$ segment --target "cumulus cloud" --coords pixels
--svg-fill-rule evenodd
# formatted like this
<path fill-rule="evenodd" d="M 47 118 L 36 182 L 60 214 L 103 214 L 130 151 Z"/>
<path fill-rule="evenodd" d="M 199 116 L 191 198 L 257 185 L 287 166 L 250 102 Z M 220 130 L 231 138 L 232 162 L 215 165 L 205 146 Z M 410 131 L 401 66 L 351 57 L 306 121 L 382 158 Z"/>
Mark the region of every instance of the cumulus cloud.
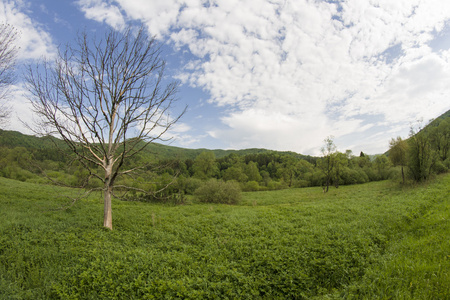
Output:
<path fill-rule="evenodd" d="M 19 64 L 33 60 L 40 59 L 44 57 L 51 58 L 56 54 L 56 47 L 50 34 L 39 24 L 29 17 L 32 13 L 29 9 L 29 3 L 19 0 L 12 1 L 6 0 L 0 3 L 0 19 L 16 28 L 19 34 L 17 44 L 20 48 L 17 57 Z M 11 87 L 11 94 L 7 105 L 11 107 L 11 117 L 6 128 L 16 130 L 28 134 L 33 134 L 21 121 L 32 121 L 33 115 L 30 104 L 25 96 L 26 92 L 21 82 L 16 85 Z"/>
<path fill-rule="evenodd" d="M 53 42 L 51 35 L 29 17 L 28 6 L 26 2 L 19 0 L 13 1 L 5 0 L 0 5 L 0 18 L 7 23 L 12 25 L 17 29 L 20 34 L 17 42 L 20 49 L 18 58 L 23 60 L 32 59 L 38 59 L 44 57 L 52 57 L 56 52 L 56 47 Z"/>
<path fill-rule="evenodd" d="M 320 148 L 323 139 L 331 134 L 343 142 L 350 133 L 358 133 L 362 143 L 346 143 L 343 147 L 368 147 L 379 150 L 367 139 L 389 140 L 392 128 L 404 133 L 412 120 L 417 117 L 430 118 L 449 109 L 450 88 L 447 83 L 450 75 L 448 49 L 434 51 L 430 44 L 447 25 L 450 19 L 450 2 L 439 0 L 388 0 L 366 1 L 359 0 L 335 1 L 234 0 L 224 1 L 180 0 L 150 1 L 140 0 L 92 1 L 82 0 L 91 6 L 83 6 L 87 17 L 113 24 L 112 19 L 95 17 L 94 12 L 115 11 L 128 20 L 138 20 L 148 25 L 149 32 L 169 42 L 177 49 L 185 47 L 197 58 L 189 62 L 179 76 L 183 81 L 208 92 L 210 96 L 209 103 L 228 108 L 227 113 L 220 118 L 225 128 L 207 130 L 211 136 L 229 141 L 231 148 L 260 147 L 311 153 Z"/>
<path fill-rule="evenodd" d="M 94 20 L 100 22 L 104 22 L 117 29 L 123 28 L 125 24 L 124 18 L 118 7 L 109 3 L 99 0 L 78 0 L 77 3 L 82 11 L 85 13 L 86 18 Z"/>

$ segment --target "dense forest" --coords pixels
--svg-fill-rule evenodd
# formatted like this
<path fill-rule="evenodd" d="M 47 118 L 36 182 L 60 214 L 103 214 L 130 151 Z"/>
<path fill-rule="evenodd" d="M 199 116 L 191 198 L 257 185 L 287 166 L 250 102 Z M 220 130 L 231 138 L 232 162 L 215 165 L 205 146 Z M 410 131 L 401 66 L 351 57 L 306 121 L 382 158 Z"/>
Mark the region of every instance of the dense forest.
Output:
<path fill-rule="evenodd" d="M 137 173 L 120 179 L 119 185 L 127 186 L 143 191 L 157 191 L 167 186 L 160 192 L 159 196 L 193 194 L 196 189 L 209 180 L 230 181 L 237 183 L 242 191 L 258 191 L 320 186 L 327 192 L 328 188 L 388 179 L 423 181 L 435 174 L 447 172 L 450 168 L 450 110 L 423 128 L 419 126 L 411 128 L 410 138 L 403 140 L 399 137 L 390 141 L 390 150 L 383 154 L 370 156 L 362 152 L 355 154 L 348 150 L 344 152 L 337 151 L 331 138 L 325 139 L 321 157 L 306 156 L 292 152 L 279 152 L 262 149 L 228 150 L 185 149 L 155 143 L 151 144 L 143 151 L 126 162 L 130 166 L 145 166 Z M 101 183 L 93 179 L 87 181 L 89 174 L 60 140 L 50 137 L 37 137 L 24 135 L 14 131 L 0 131 L 0 176 L 23 181 L 39 183 L 51 183 L 72 186 L 100 187 Z M 134 199 L 139 198 L 139 193 L 133 192 L 128 196 Z"/>

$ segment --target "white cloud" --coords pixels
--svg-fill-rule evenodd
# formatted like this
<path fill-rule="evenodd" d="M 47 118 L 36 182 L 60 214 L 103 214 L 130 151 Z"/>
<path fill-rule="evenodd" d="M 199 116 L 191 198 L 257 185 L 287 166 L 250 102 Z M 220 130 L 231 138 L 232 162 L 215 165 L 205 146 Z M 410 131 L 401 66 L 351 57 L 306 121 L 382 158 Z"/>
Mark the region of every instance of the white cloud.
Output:
<path fill-rule="evenodd" d="M 17 44 L 20 48 L 18 55 L 18 61 L 19 65 L 25 61 L 40 59 L 44 57 L 51 58 L 56 54 L 56 47 L 50 34 L 31 18 L 32 13 L 29 9 L 29 2 L 19 0 L 13 1 L 5 0 L 0 5 L 0 18 L 5 22 L 14 26 L 19 33 Z M 16 130 L 26 134 L 32 134 L 32 131 L 21 122 L 26 121 L 30 122 L 33 118 L 33 114 L 31 109 L 31 105 L 25 96 L 26 92 L 21 82 L 16 85 L 11 87 L 11 92 L 8 103 L 12 110 L 6 129 Z"/>
<path fill-rule="evenodd" d="M 127 0 L 78 0 L 77 3 L 82 11 L 85 13 L 86 18 L 105 23 L 115 28 L 122 28 L 125 24 L 126 20 L 139 20 L 147 24 L 151 35 L 155 35 L 160 38 L 163 34 L 168 34 L 170 28 L 177 20 L 178 12 L 181 6 L 188 2 L 192 3 L 197 1 L 156 0 L 149 1 L 145 0 L 135 0 L 131 1 Z"/>
<path fill-rule="evenodd" d="M 123 28 L 125 24 L 124 18 L 119 8 L 116 6 L 104 1 L 100 0 L 78 0 L 77 3 L 82 11 L 85 13 L 86 18 L 94 20 L 102 23 L 103 22 L 117 29 Z"/>
<path fill-rule="evenodd" d="M 308 116 L 294 115 L 290 115 L 279 112 L 262 109 L 249 109 L 230 114 L 222 118 L 223 123 L 227 125 L 229 129 L 221 130 L 211 130 L 207 133 L 220 140 L 225 140 L 230 144 L 230 148 L 245 148 L 260 147 L 277 150 L 286 150 L 299 149 L 305 152 L 313 151 L 314 145 L 322 142 L 323 138 L 321 128 L 326 122 L 325 118 L 313 120 Z M 310 122 L 304 120 L 308 118 Z"/>
<path fill-rule="evenodd" d="M 43 57 L 52 57 L 56 52 L 56 48 L 49 33 L 47 32 L 38 24 L 29 17 L 30 12 L 28 10 L 26 2 L 19 0 L 14 1 L 4 0 L 0 5 L 0 18 L 12 25 L 17 29 L 20 34 L 18 41 L 20 49 L 18 58 L 23 60 L 32 59 L 39 59 Z"/>
<path fill-rule="evenodd" d="M 25 134 L 34 134 L 27 126 L 33 126 L 32 122 L 33 116 L 32 108 L 31 104 L 26 97 L 25 88 L 21 85 L 16 85 L 11 88 L 11 95 L 10 99 L 8 103 L 11 106 L 12 110 L 6 129 L 12 129 L 16 131 L 19 131 Z"/>
<path fill-rule="evenodd" d="M 180 122 L 178 122 L 172 126 L 167 133 L 167 137 L 170 137 L 172 141 L 179 145 L 183 147 L 188 147 L 196 143 L 200 142 L 200 137 L 195 137 L 188 133 L 192 130 L 192 129 L 190 125 Z"/>
<path fill-rule="evenodd" d="M 319 149 L 324 138 L 332 133 L 338 140 L 353 132 L 360 132 L 361 143 L 355 142 L 354 147 L 369 147 L 377 151 L 381 149 L 367 139 L 377 127 L 385 135 L 378 135 L 376 145 L 389 140 L 389 126 L 407 128 L 412 118 L 420 117 L 429 118 L 448 110 L 450 65 L 448 50 L 435 52 L 429 45 L 450 20 L 450 2 L 441 0 L 374 0 L 350 0 L 331 3 L 324 1 L 268 1 L 262 0 L 228 1 L 172 0 L 161 1 L 129 0 L 103 1 L 97 0 L 89 9 L 108 9 L 121 12 L 128 19 L 141 21 L 148 25 L 149 32 L 169 41 L 178 49 L 184 46 L 199 59 L 188 63 L 179 77 L 193 86 L 205 89 L 211 96 L 209 103 L 229 108 L 229 112 L 221 118 L 226 129 L 208 130 L 212 137 L 230 141 L 231 148 L 264 147 L 274 149 L 287 149 L 306 153 Z M 373 116 L 369 124 L 366 116 Z M 101 20 L 113 24 L 105 18 Z"/>

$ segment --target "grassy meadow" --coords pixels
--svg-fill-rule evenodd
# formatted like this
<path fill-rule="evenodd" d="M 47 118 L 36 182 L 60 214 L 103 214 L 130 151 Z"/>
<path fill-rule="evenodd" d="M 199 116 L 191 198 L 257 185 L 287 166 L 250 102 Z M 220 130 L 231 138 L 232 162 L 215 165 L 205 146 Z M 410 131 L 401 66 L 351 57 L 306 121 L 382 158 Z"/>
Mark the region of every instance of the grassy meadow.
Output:
<path fill-rule="evenodd" d="M 73 190 L 0 178 L 0 299 L 322 299 L 450 299 L 450 173 L 423 184 L 406 187 L 387 181 L 340 187 L 324 194 L 321 187 L 245 193 L 240 205 L 200 204 L 192 200 L 185 205 L 175 206 L 113 200 L 113 232 L 103 228 L 103 207 L 100 195 L 93 195 L 64 210 L 56 209 L 68 203 L 64 195 L 73 194 Z"/>

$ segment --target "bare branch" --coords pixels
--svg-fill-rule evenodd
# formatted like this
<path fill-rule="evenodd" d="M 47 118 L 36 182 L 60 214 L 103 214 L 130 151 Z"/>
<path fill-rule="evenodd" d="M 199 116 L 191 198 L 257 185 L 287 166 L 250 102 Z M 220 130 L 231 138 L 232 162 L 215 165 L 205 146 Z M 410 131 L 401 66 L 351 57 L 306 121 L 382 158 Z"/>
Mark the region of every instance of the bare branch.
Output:
<path fill-rule="evenodd" d="M 135 172 L 140 166 L 125 166 L 126 161 L 145 149 L 147 145 L 157 140 L 161 140 L 168 131 L 180 118 L 184 112 L 174 117 L 170 115 L 179 84 L 176 80 L 165 85 L 164 77 L 165 63 L 161 56 L 161 49 L 154 38 L 148 37 L 142 26 L 135 35 L 130 28 L 123 33 L 110 30 L 103 39 L 90 40 L 85 32 L 79 35 L 76 46 L 66 46 L 64 50 L 59 52 L 58 57 L 54 63 L 44 62 L 37 66 L 28 68 L 27 86 L 31 94 L 30 100 L 38 117 L 38 128 L 47 134 L 56 134 L 65 141 L 77 158 L 93 176 L 101 179 L 104 183 L 105 203 L 105 212 L 110 209 L 110 200 L 117 178 L 122 175 Z"/>
<path fill-rule="evenodd" d="M 16 65 L 16 59 L 19 48 L 15 44 L 19 34 L 17 30 L 12 25 L 6 24 L 0 24 L 0 102 L 0 125 L 6 124 L 11 112 L 10 108 L 5 102 L 7 101 L 10 94 L 10 87 L 15 83 L 16 79 L 15 67 Z"/>

